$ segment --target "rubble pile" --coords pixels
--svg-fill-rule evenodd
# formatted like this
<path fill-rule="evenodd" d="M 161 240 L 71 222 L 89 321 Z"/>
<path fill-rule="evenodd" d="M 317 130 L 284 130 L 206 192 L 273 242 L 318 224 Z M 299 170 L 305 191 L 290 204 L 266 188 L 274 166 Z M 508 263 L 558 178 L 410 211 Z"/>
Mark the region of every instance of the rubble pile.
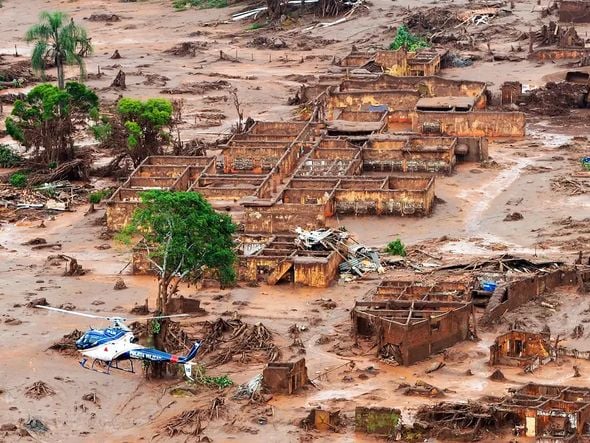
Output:
<path fill-rule="evenodd" d="M 321 229 L 320 230 L 308 231 L 298 227 L 295 231 L 297 235 L 295 242 L 298 248 L 312 250 L 331 250 L 335 251 L 343 258 L 343 262 L 339 266 L 339 270 L 343 278 L 351 280 L 357 277 L 361 277 L 368 272 L 374 272 L 383 273 L 384 269 L 381 263 L 378 252 L 354 241 L 345 230 Z"/>
<path fill-rule="evenodd" d="M 587 85 L 583 85 L 566 82 L 554 83 L 556 82 L 548 82 L 544 88 L 535 89 L 531 91 L 523 97 L 525 106 L 523 108 L 525 111 L 541 115 L 554 116 L 559 116 L 568 115 L 572 109 L 587 107 L 589 88 Z"/>
<path fill-rule="evenodd" d="M 569 195 L 581 195 L 590 192 L 590 180 L 586 179 L 580 179 L 580 180 L 565 176 L 561 176 L 551 180 L 551 188 L 553 191 L 565 193 Z"/>
<path fill-rule="evenodd" d="M 48 385 L 42 381 L 38 381 L 26 388 L 25 393 L 26 397 L 32 398 L 38 400 L 47 396 L 55 395 L 55 391 Z"/>
<path fill-rule="evenodd" d="M 199 409 L 194 409 L 192 410 L 185 411 L 173 417 L 165 425 L 163 431 L 170 437 L 181 435 L 196 436 L 200 435 L 204 428 L 202 424 L 203 411 Z"/>
<path fill-rule="evenodd" d="M 75 343 L 82 335 L 82 331 L 76 329 L 69 333 L 65 335 L 58 341 L 49 347 L 49 349 L 55 350 L 61 353 L 72 356 L 77 356 L 78 352 Z"/>
<path fill-rule="evenodd" d="M 44 183 L 34 187 L 21 189 L 5 184 L 0 184 L 0 218 L 12 222 L 19 220 L 30 215 L 30 211 L 48 210 L 49 211 L 67 211 L 71 206 L 87 202 L 88 187 L 75 185 L 68 181 L 63 180 Z"/>
<path fill-rule="evenodd" d="M 235 357 L 239 357 L 242 363 L 253 360 L 276 361 L 280 355 L 280 350 L 274 343 L 272 334 L 261 322 L 254 325 L 243 322 L 238 319 L 225 320 L 219 317 L 215 322 L 204 322 L 204 338 L 202 342 L 201 355 L 206 357 L 208 367 L 216 367 L 232 361 Z"/>
<path fill-rule="evenodd" d="M 404 21 L 407 27 L 414 33 L 421 35 L 427 35 L 432 43 L 445 43 L 459 40 L 459 29 L 456 36 L 452 30 L 461 23 L 457 13 L 450 8 L 446 7 L 433 7 L 420 10 L 416 10 L 409 15 Z"/>
<path fill-rule="evenodd" d="M 443 440 L 448 439 L 460 439 L 472 437 L 475 441 L 479 435 L 486 430 L 498 429 L 502 423 L 501 417 L 494 407 L 492 406 L 472 401 L 465 403 L 458 403 L 442 402 L 435 405 L 426 405 L 421 407 L 417 412 L 415 418 L 421 427 L 428 429 L 428 434 L 435 438 Z"/>
<path fill-rule="evenodd" d="M 181 57 L 189 56 L 194 57 L 199 53 L 200 53 L 202 49 L 206 49 L 208 45 L 207 41 L 196 41 L 194 42 L 188 41 L 186 42 L 182 42 L 169 49 L 165 50 L 164 53 L 165 53 Z"/>
<path fill-rule="evenodd" d="M 23 85 L 35 81 L 35 74 L 32 72 L 30 59 L 23 59 L 17 58 L 12 63 L 0 56 L 0 90 L 4 86 L 14 86 L 6 84 L 7 83 L 17 82 L 17 84 Z M 3 94 L 3 102 L 5 98 Z"/>

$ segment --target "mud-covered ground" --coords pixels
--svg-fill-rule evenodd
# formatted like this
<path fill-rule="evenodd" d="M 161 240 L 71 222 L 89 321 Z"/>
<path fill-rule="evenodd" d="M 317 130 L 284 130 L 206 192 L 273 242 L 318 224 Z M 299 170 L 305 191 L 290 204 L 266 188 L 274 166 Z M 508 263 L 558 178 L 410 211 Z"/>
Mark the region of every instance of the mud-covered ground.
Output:
<path fill-rule="evenodd" d="M 354 434 L 351 418 L 356 405 L 401 407 L 407 421 L 419 405 L 438 400 L 403 396 L 395 391 L 399 383 L 422 380 L 447 390 L 445 400 L 477 399 L 485 395 L 505 395 L 507 389 L 530 380 L 586 386 L 590 381 L 590 362 L 562 360 L 539 369 L 533 376 L 520 374 L 518 369 L 502 368 L 506 382 L 489 381 L 488 350 L 495 336 L 517 318 L 537 330 L 547 324 L 555 335 L 569 336 L 574 327 L 589 318 L 587 297 L 565 289 L 546 297 L 550 303 L 558 305 L 555 312 L 535 303 L 511 313 L 499 324 L 479 333 L 480 341 L 459 343 L 445 353 L 408 368 L 390 366 L 375 359 L 372 352 L 351 352 L 349 312 L 355 301 L 379 283 L 377 275 L 324 290 L 284 286 L 240 287 L 222 291 L 181 288 L 181 294 L 200 298 L 208 316 L 184 320 L 185 325 L 236 311 L 248 323 L 262 322 L 272 331 L 285 359 L 295 355 L 287 329 L 294 323 L 308 327 L 301 335 L 309 374 L 316 385 L 290 397 L 276 396 L 261 406 L 231 400 L 233 389 L 221 393 L 201 387 L 191 396 L 171 395 L 172 383 L 145 382 L 140 374 L 117 373 L 109 376 L 81 369 L 76 359 L 46 349 L 71 330 L 106 326 L 100 322 L 26 308 L 28 301 L 44 296 L 53 307 L 71 302 L 77 310 L 102 314 L 124 313 L 148 297 L 154 307 L 155 280 L 128 275 L 129 248 L 101 236 L 104 207 L 87 216 L 85 206 L 75 211 L 46 219 L 42 228 L 38 219 L 0 226 L 0 425 L 36 417 L 48 425 L 49 433 L 37 435 L 40 441 L 186 441 L 187 435 L 169 437 L 162 427 L 172 417 L 186 409 L 207 408 L 214 396 L 226 396 L 227 409 L 220 417 L 208 421 L 203 433 L 215 441 L 257 442 L 262 441 L 371 441 L 368 437 Z M 21 37 L 42 10 L 61 9 L 87 28 L 96 49 L 87 62 L 88 73 L 102 72 L 104 76 L 87 81 L 106 102 L 116 100 L 122 92 L 108 88 L 120 68 L 127 73 L 127 96 L 146 98 L 159 95 L 185 100 L 183 139 L 206 136 L 213 139 L 229 131 L 237 116 L 228 91 L 236 87 L 247 116 L 265 120 L 290 119 L 294 110 L 286 103 L 304 77 L 328 70 L 334 57 L 343 57 L 355 43 L 360 49 L 389 42 L 407 7 L 432 6 L 429 2 L 374 0 L 350 22 L 305 33 L 300 31 L 318 19 L 307 16 L 286 25 L 283 30 L 248 30 L 249 23 L 226 22 L 241 7 L 175 12 L 168 1 L 123 2 L 28 0 L 24 9 L 21 1 L 4 0 L 0 13 L 0 53 L 12 54 L 15 44 L 23 58 L 31 52 Z M 525 140 L 490 142 L 491 167 L 474 164 L 460 164 L 454 176 L 437 178 L 436 191 L 439 202 L 431 218 L 341 218 L 332 222 L 346 226 L 360 241 L 379 247 L 398 236 L 409 245 L 448 236 L 431 248 L 448 257 L 487 256 L 504 252 L 562 259 L 571 263 L 579 250 L 589 251 L 590 200 L 587 194 L 575 197 L 551 187 L 552 180 L 579 170 L 577 160 L 587 149 L 586 134 L 587 111 L 577 111 L 574 116 L 530 119 Z M 489 81 L 494 92 L 503 81 L 516 79 L 534 86 L 563 75 L 566 68 L 558 63 L 490 62 L 484 57 L 472 66 L 442 71 L 442 76 Z M 315 406 L 343 411 L 348 425 L 340 434 L 305 432 L 297 424 Z M 35 237 L 62 243 L 61 253 L 73 256 L 90 272 L 81 277 L 64 277 L 62 265 L 55 266 L 47 257 L 56 251 L 36 250 L 21 244 Z M 525 32 L 541 23 L 533 1 L 517 1 L 512 15 L 496 19 L 499 26 Z M 260 373 L 264 365 L 233 363 L 210 370 L 210 375 L 229 375 L 236 384 L 243 383 Z M 37 401 L 25 396 L 25 390 L 38 379 L 47 383 L 56 393 Z M 251 47 L 250 41 L 259 36 L 282 39 L 288 47 L 277 50 Z M 498 31 L 491 41 L 492 50 L 506 53 L 514 42 L 511 33 Z M 163 52 L 184 41 L 200 42 L 194 56 L 178 56 Z M 94 13 L 115 13 L 122 19 L 111 24 L 84 20 Z M 33 439 L 0 432 L 0 441 L 28 441 Z M 424 371 L 443 358 L 447 366 L 431 374 Z M 587 334 L 570 345 L 590 350 Z M 115 292 L 114 283 L 121 275 L 129 288 Z M 502 221 L 511 212 L 522 213 L 522 220 Z M 219 51 L 238 58 L 238 62 L 219 60 Z M 97 393 L 98 403 L 81 400 L 86 393 Z M 185 88 L 192 93 L 170 94 L 161 91 Z M 331 299 L 337 306 L 328 310 L 320 299 Z M 582 376 L 574 379 L 572 365 L 579 366 Z M 477 41 L 482 56 L 486 54 L 486 43 Z M 109 59 L 116 48 L 123 58 Z M 327 343 L 317 344 L 320 336 L 328 336 Z M 463 2 L 438 3 L 455 7 Z M 111 249 L 96 248 L 107 243 Z"/>

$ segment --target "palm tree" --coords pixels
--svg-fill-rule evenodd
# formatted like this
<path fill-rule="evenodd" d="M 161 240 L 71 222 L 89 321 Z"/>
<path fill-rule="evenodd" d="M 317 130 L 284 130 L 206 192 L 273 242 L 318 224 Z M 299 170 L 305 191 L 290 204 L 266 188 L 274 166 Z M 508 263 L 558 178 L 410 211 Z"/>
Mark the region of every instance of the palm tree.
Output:
<path fill-rule="evenodd" d="M 80 69 L 80 76 L 84 77 L 85 69 L 83 55 L 92 53 L 92 46 L 84 28 L 76 25 L 72 18 L 68 23 L 68 17 L 64 12 L 56 12 L 41 12 L 40 17 L 41 23 L 34 25 L 27 31 L 25 38 L 27 42 L 35 42 L 35 46 L 32 54 L 31 63 L 34 71 L 44 73 L 47 60 L 51 60 L 57 68 L 58 84 L 60 89 L 65 88 L 64 65 L 78 65 Z"/>

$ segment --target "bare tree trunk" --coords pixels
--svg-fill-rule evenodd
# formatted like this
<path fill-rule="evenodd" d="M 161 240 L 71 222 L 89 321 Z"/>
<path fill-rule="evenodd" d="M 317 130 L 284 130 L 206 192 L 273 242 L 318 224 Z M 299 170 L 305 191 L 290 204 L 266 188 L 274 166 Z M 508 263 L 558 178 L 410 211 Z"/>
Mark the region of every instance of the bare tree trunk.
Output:
<path fill-rule="evenodd" d="M 58 86 L 61 90 L 65 88 L 65 79 L 64 68 L 62 60 L 58 57 L 56 59 L 57 74 L 58 80 Z"/>
<path fill-rule="evenodd" d="M 158 288 L 158 292 L 156 304 L 157 306 L 156 311 L 158 315 L 166 315 L 166 309 L 168 290 L 171 278 L 167 273 L 162 273 L 159 275 Z M 150 320 L 159 322 L 160 326 L 158 333 L 152 333 L 152 340 L 154 348 L 159 350 L 166 351 L 166 340 L 168 325 L 168 318 L 162 318 L 164 319 Z M 166 374 L 166 364 L 162 362 L 150 362 L 149 371 L 145 373 L 147 378 L 158 379 L 164 378 Z"/>
<path fill-rule="evenodd" d="M 160 325 L 160 329 L 158 333 L 152 335 L 154 347 L 159 350 L 168 351 L 165 349 L 166 345 L 165 340 L 167 333 L 169 319 L 165 318 L 156 320 Z M 166 363 L 162 362 L 157 362 L 153 361 L 150 365 L 150 372 L 149 377 L 155 379 L 161 379 L 165 377 L 166 373 Z"/>

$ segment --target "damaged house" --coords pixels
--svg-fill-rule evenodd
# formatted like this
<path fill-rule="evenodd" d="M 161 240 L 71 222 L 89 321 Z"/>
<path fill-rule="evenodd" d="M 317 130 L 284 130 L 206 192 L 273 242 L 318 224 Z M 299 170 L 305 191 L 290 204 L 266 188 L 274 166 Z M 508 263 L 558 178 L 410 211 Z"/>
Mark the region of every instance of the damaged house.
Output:
<path fill-rule="evenodd" d="M 520 367 L 526 372 L 531 372 L 539 366 L 553 359 L 549 333 L 537 333 L 513 330 L 497 337 L 494 342 L 490 347 L 490 357 L 489 364 L 492 366 L 503 365 Z"/>
<path fill-rule="evenodd" d="M 475 335 L 475 322 L 473 306 L 470 302 L 399 300 L 389 300 L 387 301 L 357 301 L 352 312 L 353 333 L 355 337 L 360 336 L 371 337 L 376 339 L 379 354 L 385 358 L 391 358 L 401 365 L 408 366 L 470 337 Z"/>
<path fill-rule="evenodd" d="M 544 385 L 529 383 L 514 392 L 512 396 L 505 399 L 497 406 L 498 410 L 514 414 L 517 422 L 516 429 L 518 434 L 553 441 L 581 441 L 586 441 L 590 436 L 590 389 L 579 387 Z"/>

